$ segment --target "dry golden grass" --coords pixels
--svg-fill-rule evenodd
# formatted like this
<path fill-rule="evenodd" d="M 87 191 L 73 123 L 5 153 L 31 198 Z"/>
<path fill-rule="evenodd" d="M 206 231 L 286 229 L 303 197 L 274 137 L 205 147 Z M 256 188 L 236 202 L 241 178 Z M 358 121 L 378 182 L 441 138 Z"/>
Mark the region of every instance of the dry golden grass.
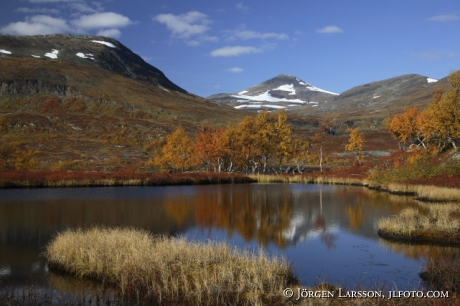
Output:
<path fill-rule="evenodd" d="M 67 230 L 58 234 L 48 246 L 45 253 L 52 268 L 65 271 L 80 277 L 88 277 L 117 285 L 125 297 L 129 300 L 164 304 L 179 303 L 190 305 L 259 305 L 283 303 L 282 290 L 292 282 L 296 281 L 286 260 L 275 257 L 270 257 L 262 251 L 256 252 L 240 251 L 231 247 L 224 243 L 210 243 L 190 242 L 183 238 L 153 237 L 148 233 L 140 230 L 113 228 L 93 228 L 86 230 Z"/>
<path fill-rule="evenodd" d="M 90 186 L 153 186 L 176 185 L 211 184 L 250 183 L 255 181 L 244 175 L 233 173 L 219 173 L 197 172 L 192 173 L 156 174 L 137 173 L 125 171 L 123 172 L 92 172 L 44 171 L 16 171 L 0 171 L 0 188 L 23 187 L 67 187 Z"/>
<path fill-rule="evenodd" d="M 367 181 L 361 179 L 340 177 L 309 175 L 249 175 L 249 177 L 255 180 L 259 183 L 289 183 L 312 184 L 319 184 L 356 185 L 363 186 L 367 185 Z"/>
<path fill-rule="evenodd" d="M 390 187 L 391 190 L 398 190 L 403 186 L 411 192 L 415 193 L 419 198 L 426 199 L 430 199 L 440 201 L 460 201 L 460 189 L 425 185 L 406 185 L 408 186 L 392 184 Z"/>
<path fill-rule="evenodd" d="M 457 217 L 460 213 L 460 204 L 454 203 L 448 204 L 421 204 L 419 209 L 415 208 L 405 208 L 396 216 L 384 218 L 379 221 L 379 234 L 385 238 L 392 238 L 405 240 L 422 241 L 429 241 L 441 243 L 447 243 L 460 244 L 460 218 Z"/>

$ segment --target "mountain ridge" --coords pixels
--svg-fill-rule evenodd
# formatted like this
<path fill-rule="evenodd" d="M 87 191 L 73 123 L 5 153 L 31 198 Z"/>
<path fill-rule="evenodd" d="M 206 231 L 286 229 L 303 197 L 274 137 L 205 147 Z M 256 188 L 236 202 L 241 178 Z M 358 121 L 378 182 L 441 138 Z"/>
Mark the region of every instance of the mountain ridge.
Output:
<path fill-rule="evenodd" d="M 151 85 L 160 86 L 166 89 L 186 93 L 188 92 L 169 80 L 162 71 L 146 62 L 138 55 L 133 52 L 119 41 L 108 37 L 84 35 L 58 34 L 52 34 L 50 35 L 24 36 L 0 36 L 0 51 L 0 58 L 31 58 L 45 60 L 58 60 L 76 64 L 88 65 L 113 72 Z"/>
<path fill-rule="evenodd" d="M 403 112 L 405 108 L 415 107 L 424 108 L 431 103 L 433 90 L 438 87 L 448 87 L 447 77 L 438 80 L 425 76 L 417 74 L 407 74 L 382 80 L 359 85 L 341 93 L 331 101 L 320 105 L 315 110 L 307 110 L 302 114 L 319 115 L 333 113 L 346 120 L 362 117 L 364 115 L 375 118 L 384 118 L 389 117 L 393 114 Z"/>

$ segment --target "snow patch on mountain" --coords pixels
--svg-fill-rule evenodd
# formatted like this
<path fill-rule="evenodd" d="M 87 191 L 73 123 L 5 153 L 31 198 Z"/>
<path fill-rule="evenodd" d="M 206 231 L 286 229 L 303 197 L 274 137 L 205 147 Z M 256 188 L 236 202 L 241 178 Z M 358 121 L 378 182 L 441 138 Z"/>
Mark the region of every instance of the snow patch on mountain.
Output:
<path fill-rule="evenodd" d="M 53 49 L 52 52 L 48 53 L 45 53 L 44 57 L 45 56 L 53 59 L 57 59 L 58 57 L 59 50 Z"/>
<path fill-rule="evenodd" d="M 239 99 L 243 99 L 252 101 L 256 101 L 277 102 L 282 102 L 299 103 L 303 104 L 307 102 L 299 99 L 295 99 L 277 98 L 272 96 L 269 92 L 270 91 L 265 91 L 265 92 L 256 96 L 242 95 L 233 95 L 231 96 Z"/>
<path fill-rule="evenodd" d="M 112 48 L 116 48 L 117 47 L 113 44 L 109 42 L 104 41 L 92 40 L 92 42 L 102 44 Z"/>
<path fill-rule="evenodd" d="M 439 81 L 436 79 L 431 78 L 427 78 L 427 82 L 430 83 L 434 83 Z"/>
<path fill-rule="evenodd" d="M 273 104 L 263 104 L 265 105 L 259 104 L 249 104 L 247 105 L 242 105 L 234 107 L 236 109 L 240 109 L 249 108 L 251 109 L 266 108 L 280 109 L 284 109 L 287 107 Z"/>
<path fill-rule="evenodd" d="M 306 86 L 307 88 L 308 89 L 312 91 L 317 91 L 327 93 L 333 95 L 340 95 L 337 93 L 333 92 L 324 90 L 319 88 L 312 85 L 307 84 Z"/>
<path fill-rule="evenodd" d="M 10 51 L 8 51 L 4 49 L 0 49 L 0 53 L 7 54 L 11 55 L 13 53 Z"/>
<path fill-rule="evenodd" d="M 291 92 L 287 95 L 294 95 L 296 94 L 296 90 L 294 88 L 294 84 L 287 85 L 286 83 L 286 85 L 282 85 L 277 88 L 273 89 L 274 90 L 286 91 Z"/>
<path fill-rule="evenodd" d="M 32 54 L 31 56 L 35 58 L 42 58 L 40 56 L 34 55 Z"/>
<path fill-rule="evenodd" d="M 94 60 L 94 56 L 93 55 L 88 53 L 89 54 L 85 54 L 81 52 L 80 52 L 75 55 L 81 58 L 89 59 Z"/>

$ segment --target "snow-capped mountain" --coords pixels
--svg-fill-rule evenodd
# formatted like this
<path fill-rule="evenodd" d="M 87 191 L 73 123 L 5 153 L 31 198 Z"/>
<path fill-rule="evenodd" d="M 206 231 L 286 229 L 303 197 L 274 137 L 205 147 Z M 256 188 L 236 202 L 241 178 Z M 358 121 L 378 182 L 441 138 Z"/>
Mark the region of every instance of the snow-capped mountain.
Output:
<path fill-rule="evenodd" d="M 219 94 L 208 97 L 211 100 L 232 106 L 238 109 L 252 109 L 256 110 L 263 109 L 272 109 L 289 108 L 303 106 L 315 107 L 324 102 L 329 101 L 338 94 L 318 88 L 305 82 L 297 77 L 285 74 L 282 74 L 259 84 L 237 93 L 231 94 Z"/>

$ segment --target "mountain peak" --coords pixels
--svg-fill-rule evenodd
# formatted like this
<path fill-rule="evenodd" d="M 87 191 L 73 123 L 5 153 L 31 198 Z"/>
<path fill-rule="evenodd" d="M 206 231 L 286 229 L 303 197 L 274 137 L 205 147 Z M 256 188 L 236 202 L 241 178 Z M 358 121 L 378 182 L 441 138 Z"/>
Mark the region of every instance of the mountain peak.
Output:
<path fill-rule="evenodd" d="M 208 98 L 212 100 L 230 105 L 238 109 L 272 109 L 289 108 L 301 106 L 309 106 L 314 107 L 321 103 L 330 100 L 337 94 L 332 92 L 323 90 L 303 81 L 299 78 L 295 76 L 287 74 L 281 74 L 259 84 L 237 93 L 238 94 L 216 95 Z"/>

